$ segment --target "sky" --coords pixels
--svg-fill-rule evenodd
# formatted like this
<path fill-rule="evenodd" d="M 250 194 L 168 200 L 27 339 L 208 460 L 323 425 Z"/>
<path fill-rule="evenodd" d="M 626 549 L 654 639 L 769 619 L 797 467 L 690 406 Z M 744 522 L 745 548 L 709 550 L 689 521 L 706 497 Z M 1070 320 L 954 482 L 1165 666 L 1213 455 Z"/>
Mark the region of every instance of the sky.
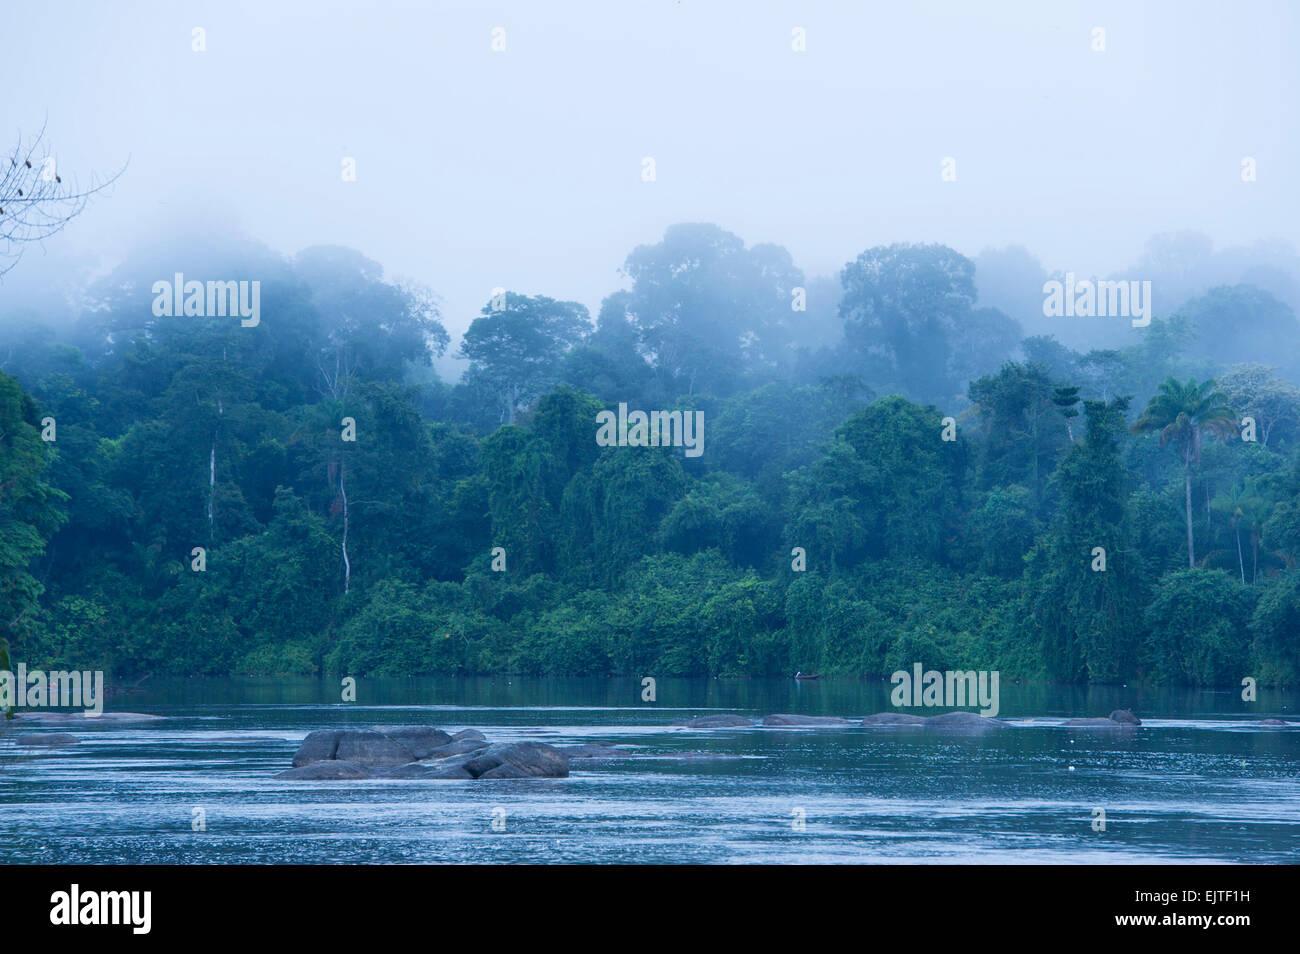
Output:
<path fill-rule="evenodd" d="M 457 337 L 497 288 L 583 302 L 595 315 L 602 297 L 626 284 L 619 267 L 635 245 L 654 242 L 675 222 L 714 222 L 751 242 L 781 243 L 808 275 L 834 274 L 865 248 L 898 241 L 941 242 L 973 257 L 985 247 L 1024 244 L 1050 269 L 1102 275 L 1130 265 L 1153 233 L 1195 228 L 1224 246 L 1277 237 L 1300 245 L 1299 4 L 1284 2 L 797 2 L 650 0 L 643 2 L 398 2 L 1 0 L 0 133 L 11 141 L 45 126 L 61 172 L 81 180 L 128 165 L 117 185 L 0 283 L 0 298 L 67 272 L 71 261 L 107 269 L 133 246 L 178 231 L 237 229 L 287 255 L 314 244 L 346 244 L 384 265 L 386 276 L 424 283 L 440 297 L 444 323 Z M 1243 184 L 1240 163 L 1251 156 L 1258 181 Z M 356 181 L 343 181 L 343 158 L 355 159 Z M 942 178 L 944 158 L 955 159 L 955 182 Z M 655 181 L 642 178 L 645 158 L 654 159 Z M 202 28 L 206 50 L 194 51 L 194 28 Z M 806 50 L 793 50 L 796 27 L 804 31 Z"/>

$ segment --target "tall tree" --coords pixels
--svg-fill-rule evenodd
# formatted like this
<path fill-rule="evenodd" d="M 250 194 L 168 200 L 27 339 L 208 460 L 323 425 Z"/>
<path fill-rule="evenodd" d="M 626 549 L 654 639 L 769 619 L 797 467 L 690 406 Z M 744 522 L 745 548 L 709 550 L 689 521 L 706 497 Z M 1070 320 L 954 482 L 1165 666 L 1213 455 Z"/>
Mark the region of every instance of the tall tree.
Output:
<path fill-rule="evenodd" d="M 712 224 L 677 224 L 668 228 L 661 243 L 637 247 L 627 258 L 623 271 L 634 281 L 627 309 L 641 337 L 641 345 L 668 388 L 678 393 L 728 393 L 741 385 L 746 372 L 770 372 L 784 367 L 790 358 L 788 318 L 793 307 L 792 291 L 803 284 L 803 275 L 784 248 L 762 244 L 747 248 L 741 238 Z"/>
<path fill-rule="evenodd" d="M 1125 506 L 1128 479 L 1120 455 L 1120 440 L 1124 433 L 1127 397 L 1109 403 L 1085 401 L 1086 437 L 1071 448 L 1054 477 L 1062 501 L 1051 528 L 1030 553 L 1023 589 L 1025 640 L 1038 639 L 1048 676 L 1069 680 L 1113 681 L 1131 675 L 1141 602 L 1133 549 L 1128 545 Z"/>
<path fill-rule="evenodd" d="M 970 384 L 968 392 L 983 425 L 978 471 L 981 484 L 986 487 L 1017 483 L 1030 488 L 1036 506 L 1041 502 L 1045 484 L 1062 449 L 1068 446 L 1069 432 L 1063 432 L 1053 420 L 1059 408 L 1054 399 L 1058 394 L 1046 370 L 1038 365 L 1007 362 L 996 375 L 986 375 Z"/>
<path fill-rule="evenodd" d="M 994 309 L 975 309 L 974 264 L 947 246 L 896 244 L 868 249 L 845 267 L 841 276 L 844 293 L 840 306 L 847 342 L 859 354 L 868 382 L 899 389 L 917 399 L 947 405 L 962 388 L 972 367 L 993 369 L 1010 353 L 1020 336 L 1015 322 Z M 980 352 L 972 366 L 970 352 L 975 347 Z"/>
<path fill-rule="evenodd" d="M 1152 397 L 1143 414 L 1133 426 L 1134 433 L 1159 432 L 1161 446 L 1172 444 L 1176 448 L 1183 463 L 1185 490 L 1185 510 L 1189 568 L 1196 566 L 1191 494 L 1192 467 L 1199 461 L 1204 434 L 1228 435 L 1236 431 L 1235 417 L 1222 392 L 1218 391 L 1213 379 L 1198 384 L 1193 378 L 1182 384 L 1170 377 L 1160 385 L 1160 392 Z"/>
<path fill-rule="evenodd" d="M 1255 420 L 1258 441 L 1265 446 L 1277 446 L 1289 437 L 1294 438 L 1300 426 L 1300 388 L 1274 374 L 1276 369 L 1257 364 L 1242 364 L 1235 366 L 1218 378 L 1222 390 L 1234 410 Z"/>
<path fill-rule="evenodd" d="M 471 362 L 467 378 L 475 378 L 496 394 L 500 405 L 502 423 L 513 426 L 517 411 L 527 407 L 550 387 L 558 377 L 560 362 L 566 353 L 590 332 L 590 316 L 583 305 L 541 296 L 531 297 L 507 292 L 485 306 L 464 335 L 459 354 Z"/>

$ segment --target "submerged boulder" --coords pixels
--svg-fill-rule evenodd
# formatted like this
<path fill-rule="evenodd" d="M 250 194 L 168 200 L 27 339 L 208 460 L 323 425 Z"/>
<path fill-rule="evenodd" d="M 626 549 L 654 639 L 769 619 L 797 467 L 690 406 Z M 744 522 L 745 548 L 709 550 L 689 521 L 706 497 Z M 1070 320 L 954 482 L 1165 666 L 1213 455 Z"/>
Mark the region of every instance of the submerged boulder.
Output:
<path fill-rule="evenodd" d="M 720 714 L 704 716 L 682 722 L 674 723 L 675 726 L 695 728 L 749 727 L 755 725 L 752 719 L 730 714 Z"/>
<path fill-rule="evenodd" d="M 845 726 L 853 724 L 847 719 L 836 716 L 813 716 L 789 714 L 775 714 L 764 717 L 761 724 L 768 727 L 835 726 Z"/>
<path fill-rule="evenodd" d="M 972 711 L 955 711 L 930 717 L 926 717 L 903 713 L 886 712 L 864 717 L 861 721 L 862 725 L 868 727 L 911 727 L 932 731 L 959 734 L 983 734 L 1009 728 L 1009 723 L 990 717 L 986 717 Z"/>
<path fill-rule="evenodd" d="M 1133 724 L 1120 722 L 1111 718 L 1074 718 L 1062 723 L 1063 727 L 1106 729 L 1118 729 L 1131 728 Z"/>
<path fill-rule="evenodd" d="M 15 741 L 18 746 L 57 747 L 78 744 L 80 740 L 68 733 L 52 733 L 26 732 L 16 736 Z"/>
<path fill-rule="evenodd" d="M 927 730 L 974 734 L 983 734 L 1009 728 L 1007 723 L 991 717 L 983 716 L 975 712 L 965 711 L 955 711 L 927 718 L 924 726 Z"/>
<path fill-rule="evenodd" d="M 32 711 L 25 711 L 15 717 L 29 724 L 41 723 L 66 724 L 125 723 L 155 721 L 163 720 L 168 717 L 150 714 L 131 712 L 103 712 L 96 714 L 83 711 L 74 712 Z"/>
<path fill-rule="evenodd" d="M 586 743 L 578 745 L 558 747 L 558 750 L 571 760 L 603 760 L 630 757 L 630 753 L 626 749 L 606 743 Z"/>
<path fill-rule="evenodd" d="M 927 718 L 909 714 L 889 712 L 891 713 L 878 713 L 864 717 L 861 721 L 864 726 L 921 726 L 927 722 Z"/>

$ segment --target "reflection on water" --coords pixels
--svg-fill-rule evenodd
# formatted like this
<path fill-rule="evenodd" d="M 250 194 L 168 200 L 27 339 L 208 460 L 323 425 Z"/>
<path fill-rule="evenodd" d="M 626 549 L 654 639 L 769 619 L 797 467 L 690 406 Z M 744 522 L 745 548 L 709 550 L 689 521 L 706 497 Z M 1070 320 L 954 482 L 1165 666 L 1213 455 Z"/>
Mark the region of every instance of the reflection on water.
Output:
<path fill-rule="evenodd" d="M 360 680 L 356 703 L 340 704 L 338 682 L 306 679 L 148 681 L 148 692 L 114 698 L 110 707 L 163 714 L 165 722 L 66 727 L 82 741 L 73 747 L 37 749 L 0 741 L 0 863 L 445 862 L 1226 862 L 1295 862 L 1300 844 L 1300 728 L 1267 730 L 1250 724 L 1267 716 L 1299 720 L 1296 694 L 1261 692 L 1258 703 L 1244 704 L 1237 693 L 1002 685 L 1001 717 L 1036 719 L 975 740 L 880 728 L 684 730 L 670 723 L 713 709 L 760 715 L 773 712 L 858 716 L 889 709 L 888 683 L 659 679 L 656 704 L 641 703 L 638 679 L 477 679 Z M 293 783 L 274 780 L 306 732 L 323 726 L 414 723 L 483 730 L 492 740 L 536 739 L 559 744 L 601 740 L 628 746 L 639 758 L 574 768 L 570 778 L 487 782 L 381 780 Z M 1120 733 L 1061 728 L 1064 717 L 1104 715 L 1118 707 L 1132 708 L 1145 720 L 1141 729 Z M 495 809 L 505 810 L 505 832 L 491 829 Z M 1093 830 L 1096 808 L 1105 809 L 1106 831 Z M 202 808 L 206 831 L 192 831 L 197 808 Z"/>

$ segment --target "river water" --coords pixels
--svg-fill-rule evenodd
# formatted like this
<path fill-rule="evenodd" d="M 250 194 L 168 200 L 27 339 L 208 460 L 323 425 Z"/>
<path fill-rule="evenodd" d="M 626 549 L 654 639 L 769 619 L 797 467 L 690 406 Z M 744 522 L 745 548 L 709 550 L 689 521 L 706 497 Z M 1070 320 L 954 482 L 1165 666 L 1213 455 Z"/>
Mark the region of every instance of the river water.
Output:
<path fill-rule="evenodd" d="M 1300 694 L 1261 691 L 1258 702 L 1242 703 L 1238 693 L 1002 685 L 1000 718 L 1019 721 L 1009 730 L 975 739 L 877 728 L 686 730 L 670 723 L 715 711 L 757 716 L 777 712 L 855 716 L 890 710 L 888 683 L 853 681 L 658 680 L 656 702 L 643 702 L 639 680 L 494 678 L 359 680 L 356 702 L 341 703 L 338 680 L 299 679 L 147 681 L 141 693 L 114 697 L 107 708 L 167 716 L 152 723 L 61 726 L 81 742 L 56 749 L 14 745 L 21 718 L 0 739 L 0 863 L 482 863 L 486 862 L 753 863 L 1223 863 L 1300 862 Z M 276 781 L 306 733 L 320 727 L 417 724 L 481 729 L 491 741 L 608 742 L 629 747 L 639 758 L 574 767 L 570 778 L 486 781 Z M 1065 717 L 1105 715 L 1118 706 L 1136 710 L 1145 725 L 1123 733 L 1061 728 Z M 1270 729 L 1251 724 L 1269 716 L 1297 721 L 1294 728 Z"/>

